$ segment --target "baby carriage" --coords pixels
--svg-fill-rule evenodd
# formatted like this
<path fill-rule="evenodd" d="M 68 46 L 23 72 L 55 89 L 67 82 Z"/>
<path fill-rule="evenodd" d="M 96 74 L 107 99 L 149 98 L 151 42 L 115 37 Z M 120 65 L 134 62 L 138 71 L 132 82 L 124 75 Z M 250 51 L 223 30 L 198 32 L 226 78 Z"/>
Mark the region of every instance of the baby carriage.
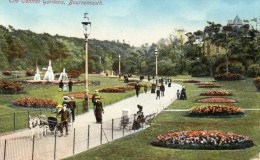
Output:
<path fill-rule="evenodd" d="M 123 109 L 125 110 L 122 110 L 121 125 L 120 123 L 121 130 L 123 128 L 124 129 L 130 126 L 129 124 L 131 123 L 130 119 L 128 115 L 130 112 L 131 111 L 127 109 Z"/>
<path fill-rule="evenodd" d="M 55 131 L 53 132 L 56 133 L 58 129 L 58 125 L 59 125 L 56 117 L 48 117 L 48 125 L 51 132 Z"/>

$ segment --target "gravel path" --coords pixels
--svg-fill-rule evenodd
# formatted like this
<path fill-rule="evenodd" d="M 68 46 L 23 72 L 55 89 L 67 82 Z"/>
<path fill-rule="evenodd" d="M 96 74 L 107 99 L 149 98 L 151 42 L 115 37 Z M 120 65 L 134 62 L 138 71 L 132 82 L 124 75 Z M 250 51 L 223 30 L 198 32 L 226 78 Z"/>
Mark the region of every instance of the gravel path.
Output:
<path fill-rule="evenodd" d="M 47 160 L 60 159 L 82 152 L 86 150 L 111 141 L 126 135 L 136 132 L 130 129 L 122 131 L 122 128 L 116 128 L 112 131 L 111 127 L 112 125 L 112 119 L 114 119 L 114 127 L 119 124 L 122 114 L 122 110 L 126 109 L 130 111 L 129 115 L 138 112 L 137 104 L 142 105 L 144 114 L 145 116 L 154 113 L 159 113 L 176 99 L 176 93 L 177 89 L 181 90 L 181 85 L 172 83 L 172 87 L 166 87 L 165 96 L 158 100 L 156 100 L 156 95 L 149 92 L 140 94 L 139 97 L 134 96 L 104 107 L 103 124 L 102 123 L 103 130 L 101 130 L 101 125 L 96 123 L 93 109 L 86 113 L 76 116 L 74 124 L 70 127 L 69 136 L 56 137 L 50 133 L 45 136 L 36 136 L 35 141 L 33 141 L 31 137 L 32 133 L 31 130 L 27 129 L 6 135 L 0 137 L 0 159 L 13 160 L 28 160 L 32 159 L 37 160 Z"/>

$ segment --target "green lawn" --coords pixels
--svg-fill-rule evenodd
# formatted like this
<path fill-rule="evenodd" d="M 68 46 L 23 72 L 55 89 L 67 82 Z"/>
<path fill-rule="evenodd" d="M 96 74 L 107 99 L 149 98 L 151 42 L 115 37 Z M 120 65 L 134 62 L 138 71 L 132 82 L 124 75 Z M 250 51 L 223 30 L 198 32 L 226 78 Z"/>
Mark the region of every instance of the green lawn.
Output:
<path fill-rule="evenodd" d="M 38 111 L 30 109 L 23 109 L 11 108 L 10 106 L 13 100 L 20 98 L 30 97 L 45 98 L 52 99 L 61 104 L 63 100 L 62 96 L 69 92 L 58 92 L 58 85 L 34 85 L 30 84 L 28 85 L 24 85 L 26 94 L 1 94 L 0 103 L 0 111 L 1 109 L 0 118 L 0 134 L 3 133 L 13 131 L 20 129 L 27 128 L 28 120 L 28 110 L 30 113 L 30 115 L 38 115 L 40 114 L 51 115 L 51 110 L 38 110 Z M 117 78 L 102 77 L 98 76 L 94 77 L 95 76 L 90 76 L 88 81 L 100 81 L 100 85 L 93 86 L 89 84 L 89 92 L 93 94 L 96 89 L 100 89 L 106 87 L 120 86 L 125 85 L 122 80 L 118 80 Z M 135 94 L 134 90 L 123 93 L 100 93 L 104 106 L 111 104 L 126 98 Z M 73 92 L 71 93 L 78 92 L 84 92 L 85 88 L 85 85 L 79 85 L 75 84 L 73 87 Z M 82 113 L 83 111 L 82 103 L 83 99 L 79 99 L 75 98 L 79 105 L 76 110 L 76 114 Z M 92 107 L 91 99 L 89 100 L 90 109 Z M 6 77 L 1 76 L 0 79 L 6 79 Z M 11 79 L 14 80 L 19 80 L 17 79 Z"/>
<path fill-rule="evenodd" d="M 72 159 L 83 160 L 92 159 L 103 160 L 125 160 L 129 159 L 140 160 L 166 160 L 170 159 L 179 160 L 247 160 L 257 155 L 260 150 L 260 111 L 246 111 L 246 116 L 234 118 L 194 118 L 185 116 L 186 112 L 163 112 L 159 114 L 153 122 L 151 127 L 143 131 L 137 133 L 101 146 L 92 149 L 67 159 L 72 160 Z M 233 150 L 187 150 L 163 148 L 151 146 L 149 143 L 152 139 L 154 137 L 172 130 L 178 131 L 185 130 L 195 130 L 200 129 L 228 131 L 243 135 L 248 136 L 253 140 L 256 145 L 253 147 L 247 149 Z M 216 82 L 224 86 L 218 90 L 227 90 L 235 94 L 229 98 L 232 98 L 238 100 L 237 106 L 244 108 L 260 108 L 260 93 L 256 91 L 251 79 L 244 80 L 233 82 Z M 167 109 L 177 109 L 175 108 L 188 109 L 192 107 L 200 104 L 195 101 L 200 98 L 199 94 L 206 89 L 199 88 L 193 84 L 185 84 L 186 88 L 187 88 L 188 100 L 184 101 L 180 100 L 176 101 L 170 105 Z M 186 76 L 179 77 L 174 77 L 176 82 L 182 84 L 182 79 L 196 79 Z M 202 80 L 213 81 L 207 78 Z"/>

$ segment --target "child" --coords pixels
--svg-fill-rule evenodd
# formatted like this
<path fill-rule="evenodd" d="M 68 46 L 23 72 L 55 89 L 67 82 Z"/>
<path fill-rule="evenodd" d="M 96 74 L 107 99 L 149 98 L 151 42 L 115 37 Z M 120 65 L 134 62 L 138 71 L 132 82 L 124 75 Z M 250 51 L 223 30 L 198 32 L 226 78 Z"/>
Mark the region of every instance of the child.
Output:
<path fill-rule="evenodd" d="M 159 98 L 160 100 L 160 88 L 157 88 L 156 95 L 157 93 L 156 99 Z"/>
<path fill-rule="evenodd" d="M 180 93 L 178 89 L 177 92 L 177 99 L 180 99 Z"/>

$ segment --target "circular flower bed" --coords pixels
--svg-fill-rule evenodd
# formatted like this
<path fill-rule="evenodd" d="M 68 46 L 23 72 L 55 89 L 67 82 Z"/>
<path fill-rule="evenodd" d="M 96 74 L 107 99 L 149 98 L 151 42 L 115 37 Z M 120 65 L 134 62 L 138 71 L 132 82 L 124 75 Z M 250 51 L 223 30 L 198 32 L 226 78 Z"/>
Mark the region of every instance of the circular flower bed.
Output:
<path fill-rule="evenodd" d="M 32 108 L 55 108 L 58 104 L 58 103 L 50 99 L 40 98 L 19 98 L 21 99 L 16 99 L 18 100 L 13 101 L 12 106 L 15 107 Z"/>
<path fill-rule="evenodd" d="M 241 76 L 239 75 L 241 74 L 224 73 L 226 74 L 216 74 L 214 77 L 215 80 L 220 81 L 230 81 L 239 80 Z"/>
<path fill-rule="evenodd" d="M 195 80 L 187 80 L 183 81 L 183 83 L 199 83 L 201 81 Z"/>
<path fill-rule="evenodd" d="M 233 99 L 225 98 L 217 97 L 213 97 L 211 98 L 203 98 L 199 100 L 198 101 L 198 102 L 207 103 L 236 103 L 237 101 Z"/>
<path fill-rule="evenodd" d="M 248 148 L 254 146 L 253 142 L 249 137 L 240 135 L 234 133 L 228 132 L 201 130 L 188 131 L 190 130 L 186 131 L 178 131 L 180 132 L 175 131 L 169 132 L 163 135 L 160 135 L 156 137 L 152 140 L 151 144 L 155 146 L 171 148 L 188 149 L 204 149 L 213 150 L 234 149 L 241 149 Z"/>
<path fill-rule="evenodd" d="M 85 98 L 85 93 L 84 92 L 80 92 L 78 93 L 68 93 L 67 96 L 77 98 Z M 92 98 L 93 95 L 92 94 L 88 94 L 88 98 Z"/>
<path fill-rule="evenodd" d="M 229 96 L 232 94 L 230 92 L 224 91 L 210 90 L 211 91 L 206 91 L 200 94 L 202 96 Z"/>
<path fill-rule="evenodd" d="M 197 83 L 196 85 L 200 86 L 198 87 L 201 88 L 218 88 L 222 87 L 222 85 L 210 83 Z"/>
<path fill-rule="evenodd" d="M 239 115 L 244 115 L 244 113 L 241 108 L 235 106 L 221 105 L 211 105 L 207 106 L 200 106 L 192 108 L 189 113 L 190 116 L 222 116 Z"/>
<path fill-rule="evenodd" d="M 5 93 L 9 94 L 18 93 L 23 90 L 24 87 L 19 83 L 11 81 L 1 80 L 0 81 L 0 89 L 1 93 L 2 93 L 6 94 Z"/>

